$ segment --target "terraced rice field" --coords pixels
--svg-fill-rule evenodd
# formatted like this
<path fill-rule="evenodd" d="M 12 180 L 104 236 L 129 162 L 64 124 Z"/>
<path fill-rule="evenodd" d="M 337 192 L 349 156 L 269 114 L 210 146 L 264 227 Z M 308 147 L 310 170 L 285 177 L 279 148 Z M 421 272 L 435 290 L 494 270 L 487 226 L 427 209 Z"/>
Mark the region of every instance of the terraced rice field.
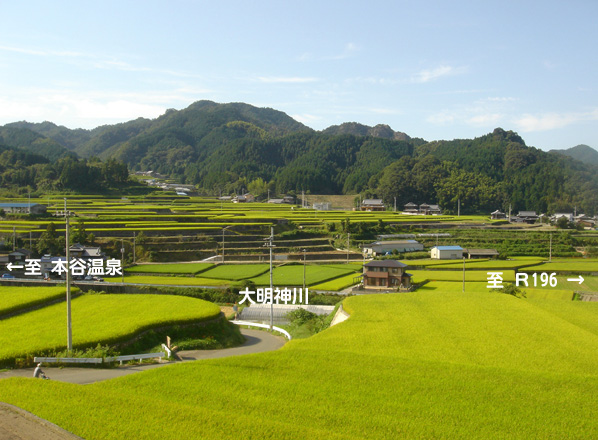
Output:
<path fill-rule="evenodd" d="M 217 317 L 220 312 L 219 307 L 209 302 L 187 297 L 151 295 L 84 295 L 72 300 L 72 327 L 74 348 L 94 346 L 98 343 L 108 344 L 129 339 L 137 333 L 148 328 L 176 323 L 194 322 Z M 37 355 L 54 350 L 64 350 L 66 345 L 65 304 L 58 304 L 0 321 L 0 365 L 10 365 L 15 358 L 29 354 Z"/>
<path fill-rule="evenodd" d="M 89 440 L 120 437 L 180 439 L 182 433 L 189 438 L 218 439 L 258 438 L 263 439 L 402 439 L 425 438 L 508 439 L 552 438 L 589 439 L 598 435 L 598 373 L 598 304 L 519 298 L 470 288 L 466 293 L 448 290 L 446 281 L 414 293 L 349 297 L 343 306 L 351 315 L 350 319 L 311 338 L 291 341 L 282 350 L 262 354 L 180 364 L 105 382 L 82 386 L 29 379 L 5 379 L 0 388 L 0 400 L 25 408 Z"/>
<path fill-rule="evenodd" d="M 64 286 L 38 287 L 26 287 L 0 286 L 0 316 L 5 314 L 25 309 L 51 301 L 62 298 L 66 298 L 66 291 Z M 74 293 L 79 289 L 73 289 Z"/>

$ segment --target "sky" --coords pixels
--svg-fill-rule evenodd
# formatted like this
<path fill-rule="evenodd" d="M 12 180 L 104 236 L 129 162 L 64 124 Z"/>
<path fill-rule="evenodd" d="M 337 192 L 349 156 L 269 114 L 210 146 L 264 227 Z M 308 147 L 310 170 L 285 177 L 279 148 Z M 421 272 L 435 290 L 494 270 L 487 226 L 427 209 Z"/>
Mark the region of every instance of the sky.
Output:
<path fill-rule="evenodd" d="M 569 148 L 582 143 L 598 149 L 598 25 L 598 0 L 406 1 L 323 1 L 152 1 L 44 1 L 12 2 L 0 0 L 2 15 L 0 30 L 0 124 L 23 120 L 41 122 L 46 120 L 71 128 L 90 128 L 144 117 L 156 118 L 170 108 L 182 109 L 199 100 L 245 103 L 280 110 L 317 131 L 346 121 L 369 125 L 386 124 L 411 136 L 432 140 L 479 137 L 498 127 L 518 132 L 528 145 L 546 150 Z"/>

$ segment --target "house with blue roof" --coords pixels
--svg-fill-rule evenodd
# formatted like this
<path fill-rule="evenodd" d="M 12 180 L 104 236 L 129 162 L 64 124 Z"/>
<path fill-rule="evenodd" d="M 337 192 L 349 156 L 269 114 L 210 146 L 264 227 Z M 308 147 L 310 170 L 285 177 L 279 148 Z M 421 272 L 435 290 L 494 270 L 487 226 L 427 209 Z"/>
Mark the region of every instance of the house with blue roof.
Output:
<path fill-rule="evenodd" d="M 431 249 L 431 259 L 462 259 L 463 257 L 464 249 L 459 246 L 436 246 Z"/>

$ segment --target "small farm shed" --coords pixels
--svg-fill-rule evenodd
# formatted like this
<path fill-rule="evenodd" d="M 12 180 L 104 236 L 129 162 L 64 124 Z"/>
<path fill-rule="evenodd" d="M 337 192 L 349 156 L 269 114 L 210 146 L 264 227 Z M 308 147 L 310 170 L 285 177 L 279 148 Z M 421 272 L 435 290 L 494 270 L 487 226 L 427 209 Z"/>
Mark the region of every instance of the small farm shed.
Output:
<path fill-rule="evenodd" d="M 464 251 L 462 247 L 458 246 L 436 246 L 431 249 L 431 259 L 459 259 L 463 258 L 463 253 Z"/>
<path fill-rule="evenodd" d="M 464 249 L 464 253 L 466 254 L 469 259 L 495 258 L 498 258 L 499 252 L 495 249 Z"/>

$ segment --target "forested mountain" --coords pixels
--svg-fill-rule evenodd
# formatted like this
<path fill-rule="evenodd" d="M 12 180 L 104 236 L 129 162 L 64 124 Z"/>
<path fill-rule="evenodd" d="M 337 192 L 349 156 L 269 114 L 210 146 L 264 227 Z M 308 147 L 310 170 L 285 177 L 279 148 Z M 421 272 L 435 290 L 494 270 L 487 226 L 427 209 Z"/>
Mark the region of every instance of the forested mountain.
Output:
<path fill-rule="evenodd" d="M 582 144 L 565 150 L 550 150 L 550 153 L 562 154 L 563 155 L 568 156 L 585 163 L 590 163 L 598 166 L 598 151 L 592 148 L 587 145 Z"/>
<path fill-rule="evenodd" d="M 66 127 L 57 125 L 51 122 L 46 121 L 41 123 L 32 123 L 25 121 L 20 121 L 4 125 L 7 128 L 17 128 L 30 130 L 43 136 L 52 139 L 66 148 L 73 151 L 79 146 L 90 140 L 93 136 L 95 130 L 75 129 L 70 129 Z"/>
<path fill-rule="evenodd" d="M 28 129 L 8 126 L 0 127 L 0 145 L 4 145 L 27 151 L 47 158 L 52 161 L 65 157 L 74 155 L 58 142 Z"/>
<path fill-rule="evenodd" d="M 112 159 L 102 162 L 98 159 L 88 161 L 83 159 L 78 159 L 69 155 L 65 157 L 52 161 L 41 155 L 8 146 L 0 145 L 0 191 L 3 196 L 22 194 L 29 192 L 56 191 L 91 192 L 100 193 L 110 189 L 127 186 L 129 177 L 128 169 L 125 165 Z"/>
<path fill-rule="evenodd" d="M 492 133 L 472 140 L 458 140 L 433 142 L 417 147 L 413 156 L 403 158 L 384 169 L 371 183 L 371 189 L 388 202 L 396 197 L 399 206 L 410 201 L 417 203 L 438 203 L 446 210 L 455 212 L 460 199 L 463 212 L 488 212 L 495 209 L 508 209 L 509 205 L 515 210 L 535 210 L 539 212 L 572 211 L 574 206 L 589 214 L 595 213 L 598 206 L 598 168 L 589 164 L 585 164 L 568 157 L 550 154 L 532 147 L 527 147 L 522 139 L 514 132 L 497 129 Z"/>
<path fill-rule="evenodd" d="M 112 169 L 121 162 L 133 170 L 154 170 L 183 183 L 193 183 L 204 193 L 231 194 L 250 189 L 263 194 L 268 188 L 278 193 L 308 191 L 321 194 L 357 194 L 381 197 L 391 205 L 396 197 L 399 208 L 406 202 L 439 203 L 447 212 L 456 211 L 459 199 L 463 212 L 488 212 L 496 209 L 535 210 L 541 212 L 568 211 L 575 207 L 591 215 L 598 210 L 598 167 L 563 155 L 547 153 L 529 146 L 515 132 L 496 129 L 493 133 L 474 139 L 427 142 L 393 130 L 384 124 L 371 127 L 356 123 L 347 123 L 316 132 L 281 112 L 240 103 L 220 104 L 209 101 L 199 101 L 182 110 L 169 110 L 154 121 L 141 118 L 121 124 L 103 126 L 92 130 L 71 130 L 46 122 L 41 124 L 15 123 L 1 129 L 20 130 L 40 139 L 63 145 L 83 157 L 111 159 Z M 99 162 L 90 159 L 85 166 L 98 166 Z"/>
<path fill-rule="evenodd" d="M 367 136 L 376 137 L 394 140 L 408 141 L 412 141 L 412 138 L 405 133 L 399 131 L 395 131 L 389 126 L 385 124 L 379 124 L 373 127 L 354 122 L 342 123 L 344 124 L 330 126 L 322 131 L 323 134 L 334 135 L 348 134 L 358 136 Z"/>

